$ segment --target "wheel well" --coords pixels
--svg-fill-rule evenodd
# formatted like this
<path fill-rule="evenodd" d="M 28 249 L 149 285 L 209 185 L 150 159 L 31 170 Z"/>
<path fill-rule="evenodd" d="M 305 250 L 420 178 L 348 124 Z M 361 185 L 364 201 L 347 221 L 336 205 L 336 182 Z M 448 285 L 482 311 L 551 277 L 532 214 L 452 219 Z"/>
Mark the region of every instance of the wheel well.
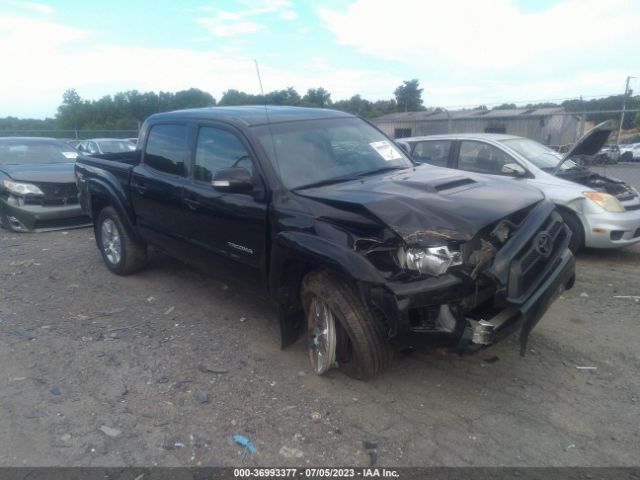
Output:
<path fill-rule="evenodd" d="M 95 194 L 91 196 L 91 208 L 92 218 L 95 220 L 103 209 L 111 205 L 111 202 L 106 198 L 100 195 Z"/>
<path fill-rule="evenodd" d="M 576 246 L 571 248 L 574 253 L 585 245 L 586 239 L 586 230 L 581 218 L 576 212 L 566 207 L 561 206 L 557 206 L 557 210 L 560 215 L 563 216 L 563 219 L 569 218 L 574 220 L 580 230 L 579 234 L 578 243 L 574 244 Z M 570 229 L 572 227 L 569 225 Z M 573 242 L 573 239 L 570 241 Z"/>
<path fill-rule="evenodd" d="M 311 263 L 296 261 L 292 260 L 283 265 L 280 278 L 277 287 L 279 300 L 286 306 L 288 311 L 295 312 L 302 311 L 303 307 L 301 299 L 301 287 L 303 278 L 309 273 L 319 268 L 318 266 Z"/>
<path fill-rule="evenodd" d="M 573 210 L 564 206 L 560 205 L 556 205 L 556 208 L 561 215 L 569 215 L 575 218 L 581 226 L 583 235 L 584 235 L 585 228 L 583 223 L 579 215 Z"/>

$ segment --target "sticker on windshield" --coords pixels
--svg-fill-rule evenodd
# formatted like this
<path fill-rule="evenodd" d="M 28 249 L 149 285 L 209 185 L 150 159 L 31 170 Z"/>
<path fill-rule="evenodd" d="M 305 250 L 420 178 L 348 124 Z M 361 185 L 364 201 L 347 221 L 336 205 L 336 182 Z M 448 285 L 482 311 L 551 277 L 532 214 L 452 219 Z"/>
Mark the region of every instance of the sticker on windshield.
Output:
<path fill-rule="evenodd" d="M 79 153 L 73 152 L 62 152 L 62 153 L 65 157 L 65 158 L 69 159 L 73 159 L 77 158 L 78 154 Z"/>
<path fill-rule="evenodd" d="M 390 161 L 403 158 L 402 157 L 395 147 L 391 145 L 388 141 L 380 141 L 376 142 L 373 142 L 369 144 L 385 161 Z"/>

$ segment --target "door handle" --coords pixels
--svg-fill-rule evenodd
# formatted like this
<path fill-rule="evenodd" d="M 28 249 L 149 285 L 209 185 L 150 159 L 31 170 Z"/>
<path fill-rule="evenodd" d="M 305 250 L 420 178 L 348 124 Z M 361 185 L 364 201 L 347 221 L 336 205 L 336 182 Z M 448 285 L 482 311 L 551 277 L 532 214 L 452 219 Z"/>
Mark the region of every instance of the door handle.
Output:
<path fill-rule="evenodd" d="M 185 198 L 183 201 L 187 206 L 189 208 L 192 210 L 196 210 L 200 205 L 200 202 L 197 201 L 189 198 Z"/>
<path fill-rule="evenodd" d="M 143 194 L 146 192 L 147 188 L 147 186 L 143 184 L 135 182 L 133 185 L 136 190 L 137 190 L 139 194 Z"/>

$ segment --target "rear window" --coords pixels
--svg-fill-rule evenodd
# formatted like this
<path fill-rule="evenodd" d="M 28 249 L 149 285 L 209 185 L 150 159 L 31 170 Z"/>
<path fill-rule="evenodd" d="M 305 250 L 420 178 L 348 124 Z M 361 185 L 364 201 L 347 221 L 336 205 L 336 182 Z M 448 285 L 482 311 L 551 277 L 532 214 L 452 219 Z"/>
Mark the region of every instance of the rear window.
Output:
<path fill-rule="evenodd" d="M 12 164 L 24 165 L 33 164 L 67 163 L 74 162 L 78 154 L 72 147 L 62 142 L 54 142 L 48 143 L 44 142 L 14 141 L 9 142 L 0 142 L 0 163 L 5 165 Z"/>
<path fill-rule="evenodd" d="M 181 176 L 185 176 L 186 172 L 185 165 L 188 153 L 187 142 L 187 126 L 183 124 L 160 124 L 152 127 L 149 133 L 144 158 L 144 163 L 154 169 L 164 173 Z"/>

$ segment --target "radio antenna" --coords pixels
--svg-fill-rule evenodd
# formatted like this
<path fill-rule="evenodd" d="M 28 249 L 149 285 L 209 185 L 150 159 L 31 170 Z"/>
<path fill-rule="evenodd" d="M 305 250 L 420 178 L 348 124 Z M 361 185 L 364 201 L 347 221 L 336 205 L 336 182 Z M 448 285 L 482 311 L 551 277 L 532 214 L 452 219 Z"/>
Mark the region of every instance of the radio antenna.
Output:
<path fill-rule="evenodd" d="M 262 97 L 263 97 L 265 114 L 270 135 L 274 157 L 274 162 L 277 173 L 280 178 L 280 181 L 284 188 L 286 189 L 282 183 L 282 177 L 280 171 L 276 145 L 272 129 L 269 115 L 267 105 L 267 100 L 264 93 L 261 77 L 258 64 L 257 59 L 254 59 L 259 84 Z"/>

